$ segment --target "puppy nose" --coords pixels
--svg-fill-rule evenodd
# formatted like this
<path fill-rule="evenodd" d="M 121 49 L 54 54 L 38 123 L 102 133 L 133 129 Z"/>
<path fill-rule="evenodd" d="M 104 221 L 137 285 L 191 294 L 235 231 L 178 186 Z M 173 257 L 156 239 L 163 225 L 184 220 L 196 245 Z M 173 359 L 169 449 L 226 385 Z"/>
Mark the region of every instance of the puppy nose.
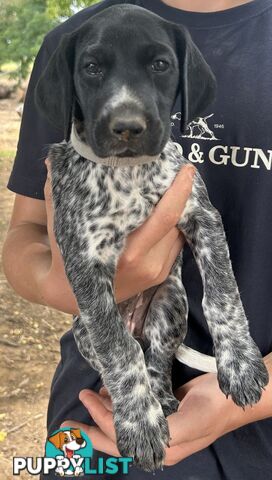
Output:
<path fill-rule="evenodd" d="M 76 444 L 77 442 L 80 446 L 81 445 L 84 443 L 84 439 L 82 438 L 77 438 L 76 440 Z"/>
<path fill-rule="evenodd" d="M 124 119 L 117 117 L 111 120 L 110 129 L 113 135 L 121 140 L 128 141 L 129 139 L 136 138 L 140 137 L 146 129 L 146 123 L 144 119 L 139 117 L 135 118 L 128 118 Z"/>

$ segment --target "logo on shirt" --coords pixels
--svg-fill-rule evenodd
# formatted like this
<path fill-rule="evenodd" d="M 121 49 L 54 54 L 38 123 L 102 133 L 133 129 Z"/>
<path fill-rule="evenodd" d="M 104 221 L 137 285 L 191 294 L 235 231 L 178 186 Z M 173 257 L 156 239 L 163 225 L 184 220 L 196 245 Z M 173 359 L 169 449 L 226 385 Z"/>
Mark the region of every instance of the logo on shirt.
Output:
<path fill-rule="evenodd" d="M 207 140 L 219 140 L 215 135 L 208 123 L 208 119 L 210 119 L 214 115 L 213 113 L 205 117 L 198 117 L 189 123 L 187 126 L 185 134 L 181 137 L 196 139 Z M 171 116 L 171 120 L 181 120 L 181 112 L 178 112 Z M 176 124 L 173 122 L 171 122 L 171 126 L 173 126 Z"/>
<path fill-rule="evenodd" d="M 92 464 L 93 448 L 92 443 L 88 436 L 79 429 L 66 427 L 58 430 L 51 435 L 48 439 L 45 446 L 45 457 L 31 458 L 33 457 L 19 457 L 13 458 L 13 476 L 19 476 L 23 471 L 27 471 L 31 475 L 38 475 L 42 474 L 47 475 L 53 472 L 56 477 L 80 477 L 86 475 L 105 475 L 103 474 L 111 475 L 118 474 L 126 475 L 129 471 L 129 466 L 134 459 L 128 457 L 116 458 L 106 457 L 99 457 L 95 459 L 95 468 Z"/>
<path fill-rule="evenodd" d="M 188 150 L 184 154 L 188 160 L 194 163 L 201 163 L 208 162 L 223 167 L 230 166 L 240 168 L 248 167 L 255 170 L 264 169 L 270 171 L 272 170 L 272 149 L 264 150 L 260 148 L 254 148 L 246 146 L 243 147 L 235 145 L 234 146 L 218 144 L 213 145 L 208 149 L 205 148 L 203 142 L 208 140 L 217 142 L 221 140 L 215 136 L 214 130 L 223 132 L 225 127 L 224 123 L 212 123 L 211 118 L 215 115 L 213 113 L 204 117 L 198 117 L 188 124 L 185 134 L 180 136 L 181 139 L 186 138 L 194 140 L 191 145 L 189 152 Z M 181 112 L 177 112 L 171 116 L 171 125 L 173 128 L 176 124 L 175 121 L 181 121 Z M 181 152 L 184 149 L 181 142 Z"/>

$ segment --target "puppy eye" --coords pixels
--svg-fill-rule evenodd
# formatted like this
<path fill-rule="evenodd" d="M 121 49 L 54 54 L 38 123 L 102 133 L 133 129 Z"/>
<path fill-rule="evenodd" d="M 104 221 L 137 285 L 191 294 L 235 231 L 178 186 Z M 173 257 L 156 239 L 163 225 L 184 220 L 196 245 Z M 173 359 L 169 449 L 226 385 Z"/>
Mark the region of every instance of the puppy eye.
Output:
<path fill-rule="evenodd" d="M 164 72 L 168 69 L 169 65 L 169 63 L 167 61 L 158 59 L 160 60 L 156 60 L 152 65 L 152 70 L 155 72 Z"/>
<path fill-rule="evenodd" d="M 93 76 L 97 75 L 101 75 L 102 73 L 100 66 L 96 63 L 93 63 L 93 62 L 87 65 L 86 70 L 88 74 Z"/>
<path fill-rule="evenodd" d="M 68 443 L 69 442 L 69 438 L 67 437 L 64 438 L 64 443 Z"/>

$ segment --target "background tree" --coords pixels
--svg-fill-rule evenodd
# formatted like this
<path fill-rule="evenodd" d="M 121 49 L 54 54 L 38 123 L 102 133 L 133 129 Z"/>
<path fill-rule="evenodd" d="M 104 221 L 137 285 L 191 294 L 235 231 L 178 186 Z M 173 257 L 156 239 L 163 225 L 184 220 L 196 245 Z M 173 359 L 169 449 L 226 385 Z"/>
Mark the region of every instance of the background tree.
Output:
<path fill-rule="evenodd" d="M 0 67 L 7 63 L 14 62 L 17 67 L 13 75 L 19 82 L 28 76 L 30 66 L 34 59 L 46 33 L 68 17 L 80 9 L 95 3 L 99 0 L 0 0 L 0 9 L 1 13 L 0 20 Z"/>
<path fill-rule="evenodd" d="M 74 1 L 68 0 L 47 0 L 47 9 L 49 13 L 49 15 L 53 18 L 59 18 L 65 16 L 67 17 L 70 16 L 78 10 L 96 3 L 100 0 L 72 0 Z"/>

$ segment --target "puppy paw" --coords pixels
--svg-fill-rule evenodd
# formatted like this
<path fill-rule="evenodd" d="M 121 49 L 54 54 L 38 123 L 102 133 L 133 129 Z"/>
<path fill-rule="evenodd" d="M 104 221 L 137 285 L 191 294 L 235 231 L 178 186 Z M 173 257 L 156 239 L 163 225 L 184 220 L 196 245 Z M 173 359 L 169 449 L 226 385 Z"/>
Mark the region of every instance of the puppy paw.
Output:
<path fill-rule="evenodd" d="M 115 417 L 115 423 L 117 438 L 117 444 L 121 455 L 127 457 L 132 457 L 136 466 L 146 471 L 153 471 L 162 468 L 165 455 L 165 448 L 169 442 L 169 437 L 168 424 L 165 418 L 161 406 L 154 396 L 147 406 L 137 407 L 137 412 L 127 420 L 124 420 L 124 415 L 121 416 L 120 411 Z"/>
<path fill-rule="evenodd" d="M 173 396 L 175 395 L 168 395 L 170 396 L 165 396 L 162 401 L 160 401 L 164 415 L 167 417 L 178 410 L 179 405 L 179 401 Z"/>
<path fill-rule="evenodd" d="M 244 345 L 231 351 L 228 355 L 224 355 L 223 359 L 219 359 L 218 364 L 218 379 L 219 385 L 222 391 L 227 397 L 230 395 L 235 403 L 239 406 L 243 407 L 257 403 L 260 399 L 264 388 L 268 383 L 269 379 L 269 375 L 258 348 L 253 341 L 246 349 Z"/>
<path fill-rule="evenodd" d="M 171 371 L 168 375 L 157 371 L 153 366 L 150 368 L 148 368 L 148 373 L 152 392 L 159 402 L 160 403 L 165 416 L 166 417 L 174 413 L 178 410 L 179 402 L 175 397 L 172 390 L 172 384 L 171 380 L 169 382 L 169 378 L 171 379 Z"/>
<path fill-rule="evenodd" d="M 165 417 L 167 417 L 177 411 L 179 406 L 179 402 L 174 396 L 174 395 L 167 392 L 163 392 L 161 395 L 160 392 L 156 395 L 161 405 Z"/>

